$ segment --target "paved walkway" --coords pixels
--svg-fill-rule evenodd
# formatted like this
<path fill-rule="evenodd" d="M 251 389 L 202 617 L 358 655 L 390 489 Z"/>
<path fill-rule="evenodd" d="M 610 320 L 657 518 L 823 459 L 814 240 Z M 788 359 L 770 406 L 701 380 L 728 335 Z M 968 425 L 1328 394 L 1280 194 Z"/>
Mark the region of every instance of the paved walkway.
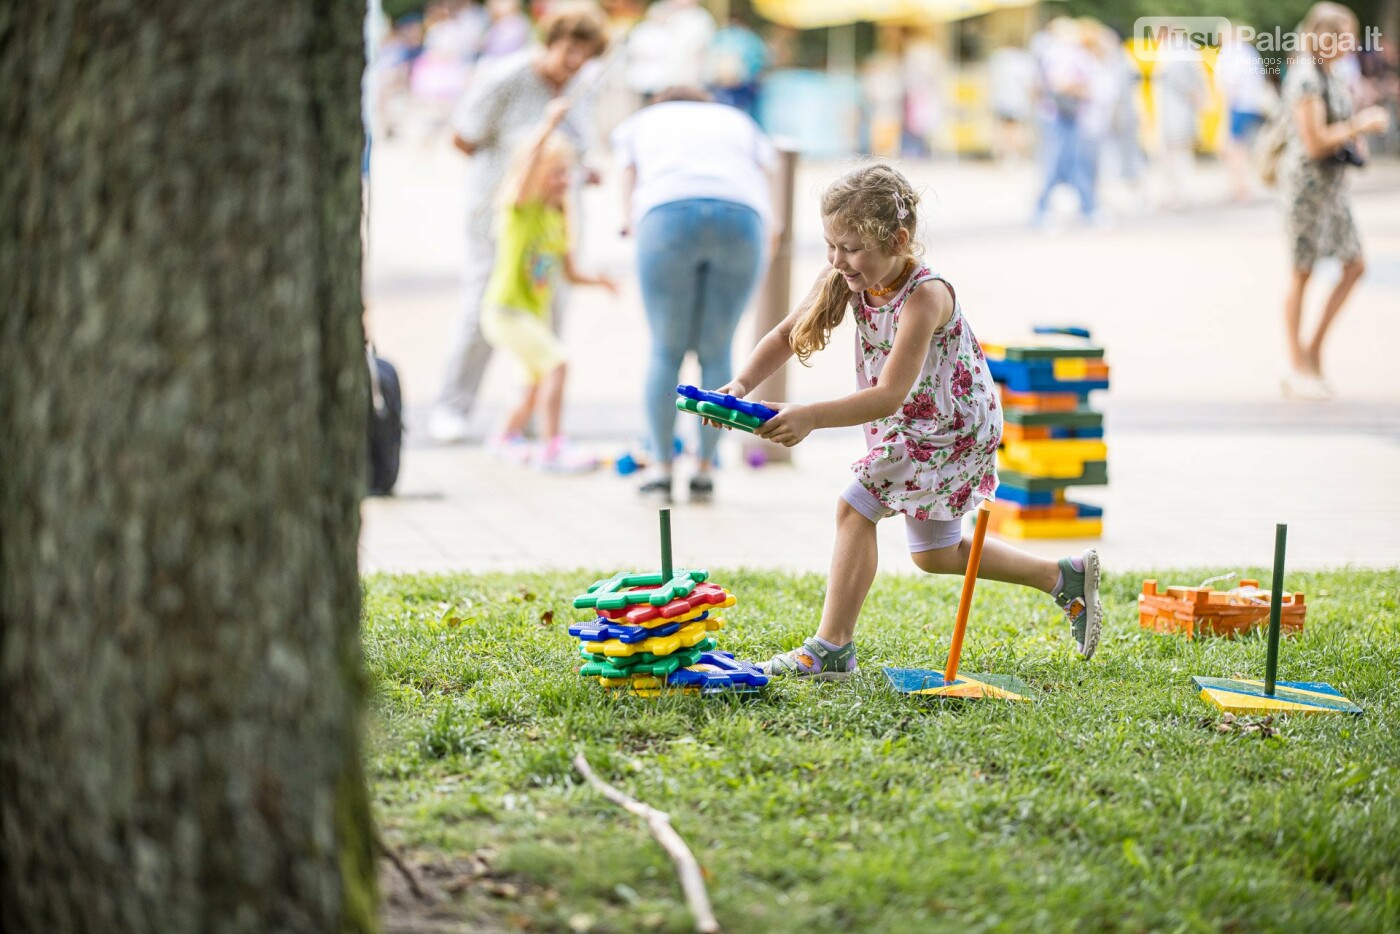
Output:
<path fill-rule="evenodd" d="M 1108 229 L 1033 232 L 1024 224 L 1036 187 L 1031 169 L 925 162 L 907 168 L 928 191 L 928 257 L 953 280 L 976 332 L 987 340 L 1013 338 L 1040 321 L 1090 325 L 1114 368 L 1113 389 L 1096 400 L 1106 411 L 1111 484 L 1076 497 L 1106 507 L 1106 535 L 1096 543 L 1112 570 L 1189 565 L 1225 571 L 1269 564 L 1273 522 L 1290 522 L 1290 567 L 1400 566 L 1400 250 L 1400 167 L 1374 165 L 1358 176 L 1354 203 L 1371 269 L 1336 326 L 1328 363 L 1340 396 L 1331 403 L 1285 403 L 1276 391 L 1282 351 L 1280 309 L 1286 255 L 1276 207 L 1268 200 L 1249 206 L 1222 206 L 1223 180 L 1212 165 L 1201 166 L 1196 207 L 1172 216 L 1137 213 L 1135 194 L 1115 187 L 1105 194 L 1118 217 Z M 445 148 L 391 143 L 377 148 L 369 289 L 371 334 L 403 375 L 410 427 L 398 497 L 365 503 L 361 563 L 366 571 L 430 571 L 584 567 L 608 570 L 648 566 L 657 550 L 655 508 L 637 500 L 634 480 L 606 472 L 579 478 L 544 477 L 495 464 L 477 445 L 435 447 L 419 431 L 442 370 L 441 350 L 456 311 L 462 160 Z M 826 570 L 835 500 L 862 445 L 856 430 L 819 433 L 798 448 L 792 466 L 744 467 L 736 438 L 726 443 L 716 502 L 674 509 L 676 561 L 685 564 Z M 616 456 L 643 434 L 639 390 L 647 345 L 640 300 L 631 285 L 618 301 L 594 290 L 576 291 L 565 336 L 575 352 L 567 417 L 572 434 L 606 456 Z M 587 194 L 582 260 L 626 276 L 631 267 L 630 244 L 617 239 L 617 195 L 610 182 Z M 810 280 L 823 261 L 814 195 L 843 166 L 810 163 L 799 174 L 793 288 Z M 812 368 L 789 367 L 789 397 L 800 402 L 850 391 L 847 324 Z M 474 426 L 483 435 L 516 392 L 509 366 L 503 360 L 489 373 Z M 894 520 L 881 523 L 883 569 L 911 573 L 901 526 Z M 1031 542 L 1029 549 L 1049 556 L 1083 543 Z M 744 325 L 736 341 L 736 356 L 752 345 L 752 330 Z M 1323 286 L 1308 305 L 1314 315 Z"/>

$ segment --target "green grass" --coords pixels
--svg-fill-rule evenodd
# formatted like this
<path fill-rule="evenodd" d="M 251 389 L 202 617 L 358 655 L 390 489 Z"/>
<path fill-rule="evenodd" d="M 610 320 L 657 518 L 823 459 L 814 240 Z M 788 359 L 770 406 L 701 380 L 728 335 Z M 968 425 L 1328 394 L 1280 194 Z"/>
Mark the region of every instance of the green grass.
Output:
<path fill-rule="evenodd" d="M 1216 729 L 1221 717 L 1191 690 L 1190 674 L 1263 676 L 1264 638 L 1188 641 L 1139 631 L 1135 603 L 1142 575 L 1107 576 L 1105 637 L 1092 663 L 1076 660 L 1063 622 L 1047 597 L 1006 585 L 980 584 L 963 659 L 964 670 L 1015 674 L 1042 692 L 1035 705 L 953 702 L 893 695 L 879 666 L 942 664 L 961 581 L 948 578 L 879 578 L 866 605 L 859 635 L 862 672 L 847 684 L 774 683 L 756 698 L 613 697 L 578 676 L 571 597 L 604 573 L 367 578 L 364 645 L 373 691 L 369 768 L 377 814 L 387 839 L 422 867 L 488 866 L 451 884 L 451 910 L 510 930 L 690 930 L 690 922 L 671 864 L 640 823 L 580 782 L 570 758 L 582 748 L 602 778 L 666 812 L 703 864 L 719 921 L 730 931 L 1120 930 L 1214 930 L 1380 931 L 1400 928 L 1400 570 L 1290 574 L 1288 585 L 1309 595 L 1306 631 L 1282 646 L 1280 679 L 1327 681 L 1366 709 L 1364 717 L 1298 717 L 1274 722 L 1278 732 Z M 823 578 L 740 571 L 713 574 L 740 598 L 719 641 L 740 657 L 763 658 L 810 635 L 822 597 Z M 1162 581 L 1197 583 L 1209 570 L 1158 571 Z"/>

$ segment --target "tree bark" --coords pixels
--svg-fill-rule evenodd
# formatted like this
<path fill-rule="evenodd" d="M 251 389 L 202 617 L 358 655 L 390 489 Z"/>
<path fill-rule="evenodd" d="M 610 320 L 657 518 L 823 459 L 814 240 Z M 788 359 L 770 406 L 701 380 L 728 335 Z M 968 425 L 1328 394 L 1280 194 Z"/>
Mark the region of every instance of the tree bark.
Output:
<path fill-rule="evenodd" d="M 368 805 L 360 760 L 361 678 L 357 549 L 367 396 L 360 304 L 359 177 L 363 4 L 345 0 L 31 0 L 0 3 L 0 881 L 0 929 L 11 931 L 372 930 L 376 912 Z"/>

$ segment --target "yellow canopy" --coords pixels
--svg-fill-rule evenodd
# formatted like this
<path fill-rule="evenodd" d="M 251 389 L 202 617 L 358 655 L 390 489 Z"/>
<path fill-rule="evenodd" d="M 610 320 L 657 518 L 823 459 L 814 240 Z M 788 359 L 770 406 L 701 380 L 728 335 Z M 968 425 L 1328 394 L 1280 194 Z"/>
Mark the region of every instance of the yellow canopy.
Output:
<path fill-rule="evenodd" d="M 1032 5 L 1038 0 L 755 0 L 754 8 L 759 15 L 773 22 L 800 29 L 825 27 L 864 21 L 949 22 L 983 14 L 1000 8 L 1020 8 Z"/>

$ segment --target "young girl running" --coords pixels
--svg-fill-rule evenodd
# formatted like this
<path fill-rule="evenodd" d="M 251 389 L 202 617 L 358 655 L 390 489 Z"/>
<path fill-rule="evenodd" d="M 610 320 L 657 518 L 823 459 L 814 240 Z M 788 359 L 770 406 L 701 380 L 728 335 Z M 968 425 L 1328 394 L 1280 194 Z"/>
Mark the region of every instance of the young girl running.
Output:
<path fill-rule="evenodd" d="M 558 276 L 562 273 L 572 284 L 600 285 L 616 292 L 616 286 L 608 277 L 582 275 L 575 267 L 570 253 L 566 210 L 573 154 L 571 146 L 554 132 L 567 112 L 568 103 L 561 97 L 551 102 L 538 131 L 521 153 L 514 176 L 504 187 L 495 265 L 483 299 L 482 332 L 492 346 L 508 350 L 523 367 L 528 381 L 520 402 L 508 416 L 492 447 L 507 461 L 529 463 L 544 471 L 571 472 L 592 469 L 597 461 L 568 448 L 559 429 L 566 370 L 564 347 L 550 326 L 551 303 Z M 540 413 L 542 444 L 533 454 L 523 434 L 535 410 Z"/>
<path fill-rule="evenodd" d="M 798 445 L 813 429 L 863 425 L 868 453 L 853 464 L 854 478 L 837 505 L 837 534 L 821 621 L 814 637 L 763 664 L 774 675 L 842 679 L 857 669 L 854 636 L 858 615 L 877 569 L 876 522 L 895 513 L 904 513 L 912 559 L 926 573 L 963 574 L 972 543 L 962 536 L 960 518 L 996 490 L 995 456 L 1002 432 L 1002 414 L 982 350 L 963 315 L 951 283 L 918 261 L 916 194 L 903 174 L 879 162 L 855 169 L 826 189 L 820 204 L 829 263 L 802 304 L 760 342 L 736 379 L 718 391 L 741 397 L 773 373 L 794 353 L 803 361 L 824 347 L 850 307 L 855 317 L 857 391 L 841 398 L 809 405 L 764 403 L 780 411 L 756 433 L 783 446 Z M 1069 618 L 1079 652 L 1087 659 L 1093 655 L 1100 633 L 1099 562 L 1094 550 L 1055 562 L 1028 554 L 997 540 L 985 541 L 978 576 L 1030 586 L 1051 594 Z"/>

